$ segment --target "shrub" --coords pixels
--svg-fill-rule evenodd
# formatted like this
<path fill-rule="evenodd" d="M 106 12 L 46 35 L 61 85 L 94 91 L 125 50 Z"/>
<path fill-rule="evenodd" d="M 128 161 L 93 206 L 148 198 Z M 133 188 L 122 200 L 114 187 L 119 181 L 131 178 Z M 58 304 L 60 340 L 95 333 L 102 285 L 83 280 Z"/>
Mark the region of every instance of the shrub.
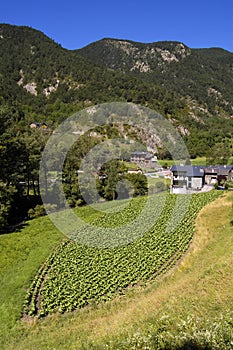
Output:
<path fill-rule="evenodd" d="M 43 205 L 36 205 L 36 207 L 34 208 L 29 209 L 28 214 L 28 215 L 30 219 L 37 218 L 41 216 L 46 215 L 46 213 L 45 209 Z"/>
<path fill-rule="evenodd" d="M 233 180 L 229 180 L 225 182 L 225 189 L 233 188 Z"/>

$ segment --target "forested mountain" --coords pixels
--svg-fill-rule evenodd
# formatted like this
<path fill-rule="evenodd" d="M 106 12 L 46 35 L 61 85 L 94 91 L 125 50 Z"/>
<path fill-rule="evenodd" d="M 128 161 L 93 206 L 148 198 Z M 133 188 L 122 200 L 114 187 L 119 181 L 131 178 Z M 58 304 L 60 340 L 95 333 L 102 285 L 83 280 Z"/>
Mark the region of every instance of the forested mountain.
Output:
<path fill-rule="evenodd" d="M 58 122 L 71 113 L 93 104 L 109 101 L 126 101 L 133 102 L 153 108 L 172 121 L 175 126 L 185 135 L 193 134 L 193 130 L 205 130 L 208 124 L 208 129 L 219 129 L 220 124 L 223 130 L 232 124 L 230 119 L 233 114 L 233 54 L 221 49 L 191 49 L 181 43 L 175 42 L 161 42 L 149 44 L 145 44 L 113 39 L 103 39 L 80 50 L 68 51 L 42 33 L 32 28 L 1 24 L 0 29 L 0 97 L 3 103 L 13 104 L 20 108 L 28 118 L 50 122 Z"/>
<path fill-rule="evenodd" d="M 13 104 L 22 109 L 25 114 L 30 115 L 31 120 L 41 118 L 46 122 L 57 121 L 66 118 L 71 113 L 93 104 L 109 101 L 130 101 L 140 104 L 147 104 L 166 115 L 166 109 L 175 114 L 182 114 L 179 110 L 185 110 L 185 104 L 177 94 L 168 92 L 165 88 L 148 82 L 144 82 L 140 79 L 106 69 L 83 57 L 75 51 L 68 51 L 38 31 L 27 27 L 20 27 L 3 24 L 0 28 L 0 97 L 3 102 Z"/>
<path fill-rule="evenodd" d="M 187 98 L 187 96 L 201 104 L 203 104 L 208 112 L 213 115 L 233 116 L 233 53 L 224 50 L 219 48 L 203 49 L 191 49 L 182 43 L 178 42 L 158 42 L 149 44 L 135 43 L 137 42 L 109 39 L 104 39 L 97 42 L 93 43 L 78 51 L 78 53 L 98 64 L 109 68 L 139 77 L 144 80 L 160 85 Z"/>

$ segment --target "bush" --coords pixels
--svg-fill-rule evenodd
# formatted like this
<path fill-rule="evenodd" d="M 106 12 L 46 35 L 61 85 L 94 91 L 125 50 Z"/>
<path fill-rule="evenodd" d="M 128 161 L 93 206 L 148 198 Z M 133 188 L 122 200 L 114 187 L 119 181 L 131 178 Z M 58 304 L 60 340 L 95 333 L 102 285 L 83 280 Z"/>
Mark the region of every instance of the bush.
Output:
<path fill-rule="evenodd" d="M 156 192 L 158 192 L 165 191 L 167 188 L 165 183 L 161 181 L 160 181 L 155 184 Z"/>
<path fill-rule="evenodd" d="M 46 213 L 45 209 L 43 205 L 36 205 L 36 207 L 34 208 L 29 209 L 28 214 L 29 218 L 31 219 L 46 215 Z"/>
<path fill-rule="evenodd" d="M 31 208 L 28 212 L 28 215 L 30 219 L 37 218 L 46 215 L 46 213 L 48 213 L 56 211 L 57 207 L 57 205 L 55 204 L 47 204 L 43 205 L 36 205 L 36 207 L 35 208 Z"/>
<path fill-rule="evenodd" d="M 233 181 L 231 180 L 229 180 L 225 182 L 225 189 L 233 188 Z"/>

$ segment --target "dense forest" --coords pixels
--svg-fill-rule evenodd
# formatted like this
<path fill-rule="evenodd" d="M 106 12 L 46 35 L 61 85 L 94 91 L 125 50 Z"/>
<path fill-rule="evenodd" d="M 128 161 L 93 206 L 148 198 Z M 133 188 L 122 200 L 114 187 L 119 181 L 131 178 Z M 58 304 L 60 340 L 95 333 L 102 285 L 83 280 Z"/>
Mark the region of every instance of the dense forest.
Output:
<path fill-rule="evenodd" d="M 196 101 L 201 105 L 205 106 L 207 114 L 227 116 L 232 115 L 232 108 L 233 92 L 232 88 L 233 76 L 233 54 L 225 50 L 219 48 L 205 49 L 191 49 L 182 43 L 176 42 L 158 42 L 150 44 L 145 44 L 128 41 L 108 39 L 104 39 L 87 46 L 77 52 L 83 56 L 92 60 L 100 65 L 138 77 L 142 80 L 157 84 L 184 97 L 189 96 L 192 100 Z"/>
<path fill-rule="evenodd" d="M 91 106 L 105 102 L 130 102 L 151 108 L 169 120 L 181 134 L 192 157 L 208 156 L 213 162 L 229 158 L 232 154 L 233 114 L 232 110 L 233 92 L 233 54 L 221 49 L 191 49 L 181 43 L 167 42 L 144 44 L 109 39 L 105 39 L 80 50 L 68 51 L 42 33 L 32 28 L 0 24 L 0 185 L 0 227 L 15 223 L 28 215 L 36 215 L 35 211 L 36 205 L 40 215 L 44 209 L 40 207 L 41 203 L 38 181 L 39 166 L 43 149 L 48 139 L 58 124 L 74 113 Z M 87 143 L 90 148 L 101 140 L 85 135 L 64 165 L 64 188 L 71 206 L 84 203 L 78 187 L 77 173 L 81 158 L 88 150 Z M 102 169 L 108 176 L 108 180 L 102 179 L 97 185 L 102 196 L 110 200 L 115 198 L 114 186 L 119 178 L 112 176 L 120 173 L 126 179 L 127 175 L 121 163 L 116 162 Z M 133 179 L 136 195 L 146 194 L 145 179 L 139 175 Z M 169 158 L 169 153 L 161 146 L 158 151 L 159 158 Z M 44 124 L 47 128 L 30 128 L 32 122 Z M 59 198 L 54 205 L 59 207 Z M 58 190 L 54 184 L 54 193 Z M 103 137 L 108 138 L 107 131 Z"/>

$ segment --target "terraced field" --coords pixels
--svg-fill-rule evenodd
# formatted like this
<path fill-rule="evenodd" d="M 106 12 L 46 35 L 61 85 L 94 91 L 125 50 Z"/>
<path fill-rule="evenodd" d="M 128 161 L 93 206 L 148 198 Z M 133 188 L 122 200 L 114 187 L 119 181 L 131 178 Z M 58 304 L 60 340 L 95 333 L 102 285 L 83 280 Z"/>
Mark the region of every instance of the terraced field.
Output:
<path fill-rule="evenodd" d="M 70 239 L 66 239 L 59 244 L 40 268 L 27 293 L 24 308 L 24 314 L 42 317 L 55 312 L 63 313 L 112 299 L 114 296 L 126 293 L 129 288 L 139 284 L 144 284 L 169 270 L 184 254 L 188 248 L 194 232 L 194 224 L 197 214 L 205 205 L 219 196 L 221 192 L 214 191 L 191 196 L 188 210 L 184 216 L 182 205 L 186 196 L 180 197 L 179 207 L 174 217 L 174 209 L 177 202 L 177 196 L 167 194 L 161 213 L 149 230 L 141 236 L 135 235 L 135 239 L 128 244 L 103 248 L 81 244 Z M 120 227 L 130 222 L 142 211 L 145 204 L 145 198 L 137 198 L 125 205 L 123 210 L 115 211 L 114 206 L 106 213 L 96 212 L 87 207 L 82 210 L 82 214 L 88 222 L 92 219 L 92 225 L 105 228 Z M 158 208 L 159 203 L 163 202 L 162 195 L 154 195 L 150 201 L 150 207 L 148 211 L 148 221 Z M 141 225 L 146 225 L 147 217 Z"/>

